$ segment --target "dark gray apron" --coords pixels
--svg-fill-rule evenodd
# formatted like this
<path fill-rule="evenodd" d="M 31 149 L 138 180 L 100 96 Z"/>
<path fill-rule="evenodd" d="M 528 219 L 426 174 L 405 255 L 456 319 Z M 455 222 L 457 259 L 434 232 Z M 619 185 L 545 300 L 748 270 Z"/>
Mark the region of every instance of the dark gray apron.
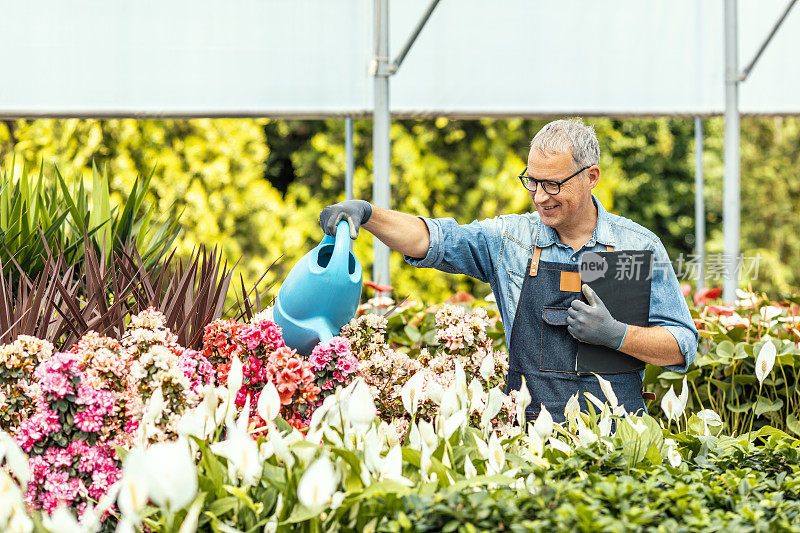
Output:
<path fill-rule="evenodd" d="M 605 398 L 595 375 L 576 372 L 578 341 L 568 332 L 566 320 L 568 310 L 572 301 L 581 297 L 581 293 L 562 289 L 561 280 L 562 272 L 578 273 L 578 265 L 540 261 L 541 248 L 535 246 L 523 284 L 510 339 L 508 372 L 506 392 L 520 389 L 522 376 L 525 378 L 532 400 L 525 414 L 529 422 L 537 416 L 543 403 L 556 422 L 564 422 L 564 408 L 570 397 L 578 391 L 581 410 L 586 411 L 588 404 L 584 392 L 590 392 L 604 402 Z M 638 371 L 614 374 L 604 374 L 603 378 L 610 382 L 619 402 L 629 412 L 635 412 L 641 409 L 646 411 L 642 395 L 642 381 Z"/>

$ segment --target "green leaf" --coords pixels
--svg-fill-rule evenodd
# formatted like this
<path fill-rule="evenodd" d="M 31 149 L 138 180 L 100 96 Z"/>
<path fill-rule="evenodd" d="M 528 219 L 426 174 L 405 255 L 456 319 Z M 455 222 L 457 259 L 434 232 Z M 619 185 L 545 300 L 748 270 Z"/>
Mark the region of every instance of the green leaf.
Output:
<path fill-rule="evenodd" d="M 787 428 L 796 435 L 800 437 L 800 422 L 794 414 L 791 414 L 787 417 L 786 422 Z"/>
<path fill-rule="evenodd" d="M 207 511 L 212 513 L 216 517 L 218 518 L 235 509 L 239 503 L 240 498 L 233 496 L 227 496 L 222 498 L 217 499 L 210 504 Z"/>
<path fill-rule="evenodd" d="M 416 343 L 420 340 L 421 336 L 419 329 L 415 326 L 408 324 L 404 327 L 404 331 L 406 335 L 411 341 L 412 343 Z"/>
<path fill-rule="evenodd" d="M 737 413 L 744 413 L 749 411 L 753 405 L 753 402 L 748 401 L 741 404 L 737 407 L 734 403 L 730 402 L 727 405 L 727 409 L 732 412 Z"/>
<path fill-rule="evenodd" d="M 734 343 L 728 340 L 724 340 L 717 345 L 716 350 L 717 355 L 723 357 L 729 358 L 733 358 L 735 351 L 735 347 Z"/>
<path fill-rule="evenodd" d="M 782 399 L 778 399 L 774 401 L 771 400 L 762 396 L 759 396 L 755 405 L 755 415 L 759 416 L 765 413 L 774 412 L 779 410 L 783 407 L 784 403 Z"/>

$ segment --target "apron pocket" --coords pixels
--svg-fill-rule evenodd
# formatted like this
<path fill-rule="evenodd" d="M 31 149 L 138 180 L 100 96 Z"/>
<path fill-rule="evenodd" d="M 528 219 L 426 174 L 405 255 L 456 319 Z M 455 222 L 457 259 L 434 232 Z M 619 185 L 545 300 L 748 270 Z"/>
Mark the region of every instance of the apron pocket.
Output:
<path fill-rule="evenodd" d="M 577 349 L 577 341 L 567 330 L 568 307 L 559 307 L 543 306 L 542 311 L 542 319 L 540 359 L 539 369 L 543 371 L 552 371 L 576 373 L 575 368 Z"/>

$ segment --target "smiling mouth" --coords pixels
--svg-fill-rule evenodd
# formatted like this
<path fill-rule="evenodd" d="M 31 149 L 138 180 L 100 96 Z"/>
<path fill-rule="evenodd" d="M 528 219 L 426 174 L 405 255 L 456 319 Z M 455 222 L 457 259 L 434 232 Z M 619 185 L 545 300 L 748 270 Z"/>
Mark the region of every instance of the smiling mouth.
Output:
<path fill-rule="evenodd" d="M 558 207 L 558 205 L 554 206 L 548 206 L 550 207 L 544 206 L 540 206 L 540 209 L 545 212 L 549 212 Z"/>

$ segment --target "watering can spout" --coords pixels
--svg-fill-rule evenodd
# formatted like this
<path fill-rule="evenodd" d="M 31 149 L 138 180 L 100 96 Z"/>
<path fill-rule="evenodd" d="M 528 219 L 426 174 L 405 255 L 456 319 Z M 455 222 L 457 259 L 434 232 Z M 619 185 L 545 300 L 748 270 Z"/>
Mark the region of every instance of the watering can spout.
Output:
<path fill-rule="evenodd" d="M 316 344 L 330 340 L 355 314 L 361 297 L 362 279 L 362 270 L 359 262 L 349 249 L 349 224 L 345 219 L 338 223 L 335 238 L 326 235 L 318 246 L 301 258 L 289 273 L 279 290 L 274 310 L 275 321 L 282 329 L 285 343 L 302 355 L 309 355 Z"/>

